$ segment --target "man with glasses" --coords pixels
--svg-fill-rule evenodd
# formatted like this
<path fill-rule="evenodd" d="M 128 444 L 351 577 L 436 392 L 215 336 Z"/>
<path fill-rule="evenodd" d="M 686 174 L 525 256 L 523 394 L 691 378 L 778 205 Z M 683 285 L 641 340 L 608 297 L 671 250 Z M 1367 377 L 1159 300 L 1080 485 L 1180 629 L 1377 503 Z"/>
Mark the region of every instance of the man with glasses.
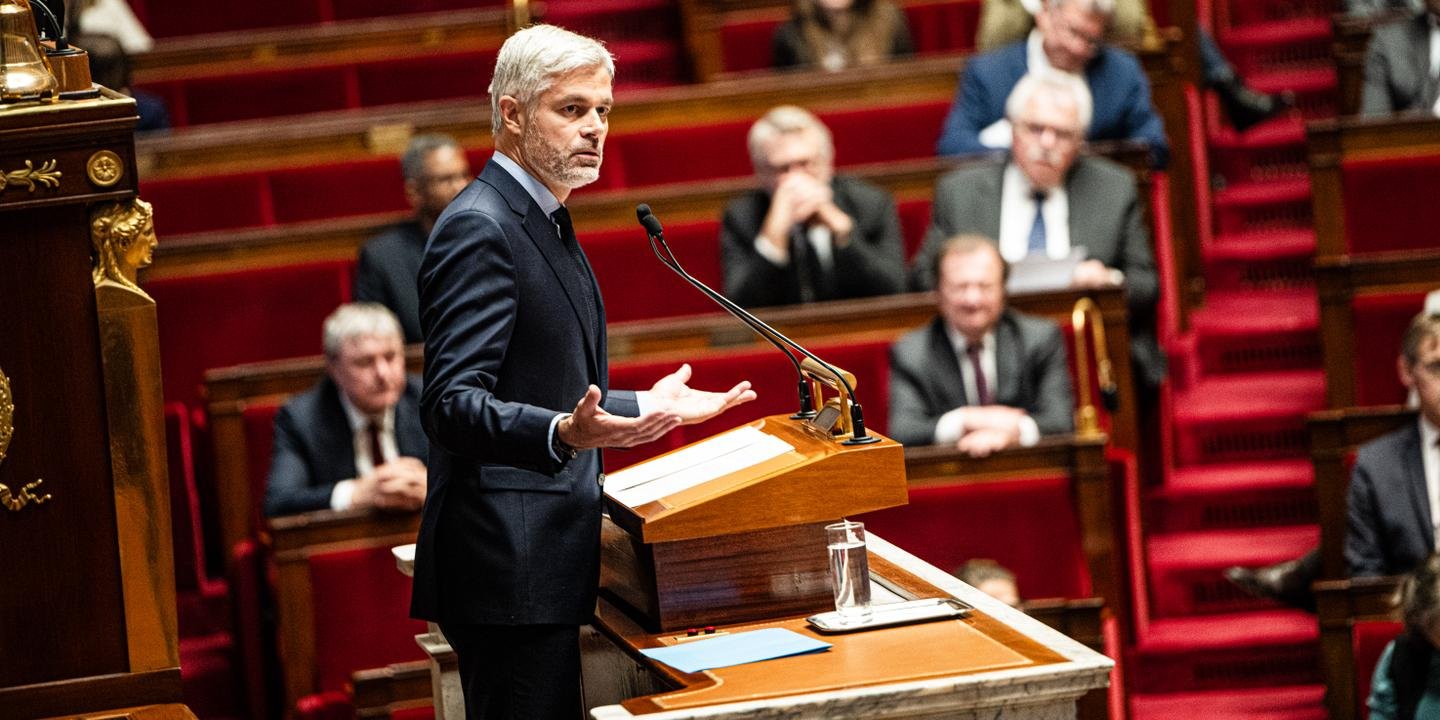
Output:
<path fill-rule="evenodd" d="M 1152 104 L 1148 81 L 1137 59 L 1128 52 L 1104 44 L 1105 31 L 1114 12 L 1114 0 L 1047 0 L 1035 18 L 1036 28 L 1027 39 L 972 58 L 962 73 L 958 95 L 945 121 L 937 147 L 938 155 L 980 154 L 1010 147 L 1012 130 L 1005 116 L 1005 103 L 1016 83 L 1026 74 L 1063 73 L 1083 78 L 1093 98 L 1093 121 L 1088 125 L 1088 140 L 1136 140 L 1149 144 L 1155 166 L 1163 167 L 1168 160 L 1168 146 L 1163 125 Z"/>
<path fill-rule="evenodd" d="M 427 134 L 413 137 L 401 159 L 405 195 L 414 212 L 414 217 L 387 230 L 367 243 L 361 252 L 356 271 L 354 298 L 357 302 L 374 302 L 386 306 L 400 319 L 405 343 L 417 343 L 423 340 L 420 328 L 417 280 L 425 243 L 440 213 L 473 178 L 468 161 L 462 149 L 454 139 L 445 135 Z"/>
<path fill-rule="evenodd" d="M 1077 264 L 1071 277 L 1071 286 L 1085 289 L 1119 284 L 1126 289 L 1131 322 L 1132 354 L 1145 386 L 1155 387 L 1164 379 L 1165 364 L 1154 333 L 1155 304 L 1158 297 L 1158 277 L 1133 173 L 1106 158 L 1080 155 L 1085 129 L 1091 121 L 1091 97 L 1084 83 L 1074 76 L 1051 73 L 1021 77 L 1008 99 L 1006 116 L 1014 127 L 1014 143 L 1009 158 L 973 163 L 940 178 L 935 189 L 931 224 L 910 276 L 914 289 L 930 289 L 938 248 L 950 236 L 971 233 L 997 238 L 1002 257 L 1015 264 L 1033 255 L 1051 259 L 1065 258 L 1081 247 L 1086 258 Z"/>

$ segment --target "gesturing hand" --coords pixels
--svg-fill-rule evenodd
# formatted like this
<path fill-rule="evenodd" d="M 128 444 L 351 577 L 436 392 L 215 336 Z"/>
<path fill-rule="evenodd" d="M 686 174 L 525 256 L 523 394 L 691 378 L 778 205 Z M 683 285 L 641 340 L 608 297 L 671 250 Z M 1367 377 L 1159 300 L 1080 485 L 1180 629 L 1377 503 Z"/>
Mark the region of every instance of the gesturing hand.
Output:
<path fill-rule="evenodd" d="M 585 395 L 576 406 L 572 414 L 564 418 L 557 424 L 556 431 L 562 441 L 578 450 L 602 447 L 628 448 L 655 440 L 680 424 L 682 419 L 679 415 L 664 408 L 633 418 L 610 414 L 600 406 L 601 392 L 597 386 L 590 385 Z"/>
<path fill-rule="evenodd" d="M 750 381 L 742 381 L 724 393 L 695 390 L 687 385 L 692 375 L 692 367 L 686 362 L 675 372 L 662 378 L 652 386 L 650 400 L 654 402 L 658 410 L 672 413 L 680 418 L 680 424 L 692 424 L 702 422 L 741 404 L 756 399 L 756 394 L 751 388 Z"/>

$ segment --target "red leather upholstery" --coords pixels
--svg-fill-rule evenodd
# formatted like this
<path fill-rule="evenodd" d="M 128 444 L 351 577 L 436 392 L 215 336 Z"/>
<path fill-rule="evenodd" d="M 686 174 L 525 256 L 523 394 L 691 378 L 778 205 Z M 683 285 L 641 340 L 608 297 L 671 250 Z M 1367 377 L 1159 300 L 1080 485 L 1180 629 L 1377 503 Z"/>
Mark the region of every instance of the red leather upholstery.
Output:
<path fill-rule="evenodd" d="M 314 554 L 309 559 L 315 626 L 316 672 L 321 691 L 344 691 L 354 671 L 385 666 L 392 663 L 423 660 L 426 656 L 414 640 L 415 635 L 426 632 L 426 623 L 409 618 L 411 581 L 398 573 L 388 546 Z"/>
<path fill-rule="evenodd" d="M 1342 182 L 1344 198 L 1344 217 L 1349 253 L 1364 253 L 1391 250 L 1429 249 L 1435 246 L 1434 229 L 1440 225 L 1440 205 L 1434 201 L 1440 194 L 1440 156 L 1432 153 L 1398 158 L 1366 159 L 1350 159 L 1342 163 Z"/>
<path fill-rule="evenodd" d="M 1404 334 L 1414 316 L 1423 309 L 1425 294 L 1417 292 L 1374 295 L 1362 295 L 1352 299 L 1355 376 L 1355 397 L 1358 405 L 1399 404 L 1406 399 L 1406 391 L 1398 377 L 1396 361 Z"/>
<path fill-rule="evenodd" d="M 1374 671 L 1385 648 L 1403 629 L 1403 624 L 1399 622 L 1369 621 L 1358 621 L 1352 625 L 1352 644 L 1354 667 L 1354 675 L 1357 706 L 1356 710 L 1358 718 L 1368 718 L 1367 700 L 1370 694 Z"/>

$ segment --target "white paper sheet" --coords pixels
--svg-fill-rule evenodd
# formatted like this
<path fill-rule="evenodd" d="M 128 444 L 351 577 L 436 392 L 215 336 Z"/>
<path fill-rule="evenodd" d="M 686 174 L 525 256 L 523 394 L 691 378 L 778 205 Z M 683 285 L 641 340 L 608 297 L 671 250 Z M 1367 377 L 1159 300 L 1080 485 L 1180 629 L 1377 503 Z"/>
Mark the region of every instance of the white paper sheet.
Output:
<path fill-rule="evenodd" d="M 723 433 L 679 451 L 606 475 L 605 492 L 618 502 L 633 507 L 656 500 L 728 474 L 753 466 L 794 450 L 792 445 L 774 436 L 748 426 Z"/>

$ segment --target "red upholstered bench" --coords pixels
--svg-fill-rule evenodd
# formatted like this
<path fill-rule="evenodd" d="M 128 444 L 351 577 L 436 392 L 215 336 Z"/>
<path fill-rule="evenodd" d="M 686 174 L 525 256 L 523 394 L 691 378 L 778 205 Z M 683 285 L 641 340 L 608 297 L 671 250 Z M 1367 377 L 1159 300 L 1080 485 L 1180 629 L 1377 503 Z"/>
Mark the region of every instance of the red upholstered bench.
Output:
<path fill-rule="evenodd" d="M 321 322 L 334 308 L 350 299 L 354 261 L 345 260 L 254 269 L 230 273 L 157 280 L 145 283 L 144 287 L 156 301 L 165 399 L 198 408 L 200 384 L 204 370 L 255 361 L 312 355 L 321 347 Z"/>
<path fill-rule="evenodd" d="M 269 173 L 269 187 L 275 222 L 281 224 L 360 215 L 406 211 L 410 207 L 404 195 L 402 174 L 398 158 L 381 158 L 377 159 L 275 170 Z"/>
<path fill-rule="evenodd" d="M 156 231 L 161 239 L 176 235 L 208 231 L 274 225 L 275 219 L 268 180 L 264 173 L 247 173 L 170 179 L 140 182 L 141 195 L 154 206 Z"/>
<path fill-rule="evenodd" d="M 1348 252 L 1356 254 L 1392 250 L 1431 249 L 1435 246 L 1435 228 L 1440 225 L 1440 204 L 1434 201 L 1440 194 L 1440 154 L 1425 154 L 1413 156 L 1372 159 L 1347 159 L 1342 162 L 1341 171 L 1344 201 L 1344 218 Z"/>
<path fill-rule="evenodd" d="M 127 0 L 135 13 L 154 37 L 162 38 L 252 29 L 310 25 L 324 22 L 494 6 L 502 4 L 503 0 L 407 0 L 403 2 L 388 0 L 259 0 L 246 3 L 213 3 L 206 6 L 204 12 L 197 12 L 193 3 L 182 0 Z"/>
<path fill-rule="evenodd" d="M 1356 621 L 1351 628 L 1352 639 L 1355 688 L 1357 705 L 1355 718 L 1369 718 L 1367 702 L 1370 692 L 1375 669 L 1385 648 L 1403 629 L 1403 624 L 1399 622 L 1372 621 Z"/>
<path fill-rule="evenodd" d="M 1355 397 L 1358 405 L 1365 406 L 1403 403 L 1407 392 L 1399 380 L 1396 368 L 1396 360 L 1404 334 L 1414 316 L 1423 309 L 1425 293 L 1412 292 L 1356 296 L 1352 301 L 1355 375 Z M 1440 289 L 1440 279 L 1436 279 L 1436 287 Z"/>
<path fill-rule="evenodd" d="M 637 226 L 598 232 L 582 232 L 579 240 L 597 276 L 605 303 L 607 321 L 611 323 L 714 312 L 718 309 L 715 304 L 662 265 L 654 255 L 642 229 Z M 668 226 L 665 238 L 687 271 L 701 281 L 718 290 L 723 289 L 717 241 L 719 221 L 702 221 Z"/>
<path fill-rule="evenodd" d="M 248 404 L 242 413 L 245 432 L 245 450 L 252 507 L 248 509 L 250 516 L 248 527 L 264 527 L 264 507 L 274 436 L 274 419 L 284 401 Z"/>
<path fill-rule="evenodd" d="M 1070 478 L 1062 476 L 980 483 L 958 482 L 946 485 L 911 487 L 909 505 L 862 515 L 858 517 L 879 535 L 941 569 L 953 571 L 970 558 L 993 558 L 1015 572 L 1023 597 L 1090 597 L 1093 593 L 1084 555 Z"/>

